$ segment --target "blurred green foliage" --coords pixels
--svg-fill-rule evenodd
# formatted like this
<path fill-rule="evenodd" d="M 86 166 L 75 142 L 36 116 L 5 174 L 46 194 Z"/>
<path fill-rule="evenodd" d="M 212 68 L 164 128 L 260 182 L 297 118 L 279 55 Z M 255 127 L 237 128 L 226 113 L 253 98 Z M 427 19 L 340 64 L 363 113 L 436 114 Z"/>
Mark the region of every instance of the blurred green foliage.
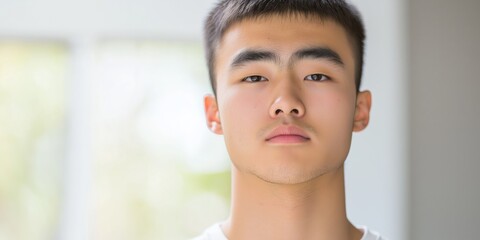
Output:
<path fill-rule="evenodd" d="M 60 43 L 43 43 L 27 42 L 23 43 L 2 41 L 0 45 L 0 239 L 31 240 L 52 238 L 58 221 L 60 185 L 60 170 L 65 129 L 65 98 L 66 60 L 67 54 L 66 47 Z"/>

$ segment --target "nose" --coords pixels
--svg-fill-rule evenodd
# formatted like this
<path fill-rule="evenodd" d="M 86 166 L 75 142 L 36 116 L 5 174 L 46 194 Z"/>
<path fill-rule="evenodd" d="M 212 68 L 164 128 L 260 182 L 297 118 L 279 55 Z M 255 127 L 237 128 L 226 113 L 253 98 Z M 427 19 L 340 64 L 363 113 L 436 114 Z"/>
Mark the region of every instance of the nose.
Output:
<path fill-rule="evenodd" d="M 284 85 L 282 86 L 278 86 L 282 88 L 281 89 L 275 98 L 270 108 L 269 114 L 271 118 L 276 118 L 282 115 L 288 115 L 299 118 L 304 116 L 305 112 L 305 107 L 298 89 L 294 89 L 294 86 L 288 86 Z"/>

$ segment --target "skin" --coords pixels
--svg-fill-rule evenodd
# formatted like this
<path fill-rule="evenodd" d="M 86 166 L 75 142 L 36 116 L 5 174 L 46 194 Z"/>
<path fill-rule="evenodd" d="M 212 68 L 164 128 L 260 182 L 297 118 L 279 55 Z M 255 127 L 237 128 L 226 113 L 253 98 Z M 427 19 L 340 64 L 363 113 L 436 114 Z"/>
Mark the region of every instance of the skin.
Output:
<path fill-rule="evenodd" d="M 283 16 L 273 15 L 260 18 L 243 20 L 232 25 L 225 33 L 216 50 L 216 61 L 217 97 L 208 94 L 204 100 L 207 125 L 212 132 L 223 135 L 232 163 L 232 206 L 230 218 L 220 226 L 229 240 L 244 239 L 339 239 L 360 239 L 363 233 L 352 225 L 347 218 L 345 206 L 344 163 L 350 148 L 352 132 L 361 131 L 368 125 L 372 94 L 368 91 L 357 92 L 355 86 L 355 61 L 353 48 L 345 30 L 333 21 L 297 16 Z M 267 135 L 280 126 L 293 126 L 302 130 L 309 137 L 304 140 L 272 142 L 267 140 Z M 343 64 L 339 64 L 328 58 L 296 58 L 294 54 L 301 49 L 318 48 L 329 49 L 338 54 Z M 233 67 L 232 62 L 242 53 L 251 49 L 272 53 L 277 58 L 248 61 Z"/>

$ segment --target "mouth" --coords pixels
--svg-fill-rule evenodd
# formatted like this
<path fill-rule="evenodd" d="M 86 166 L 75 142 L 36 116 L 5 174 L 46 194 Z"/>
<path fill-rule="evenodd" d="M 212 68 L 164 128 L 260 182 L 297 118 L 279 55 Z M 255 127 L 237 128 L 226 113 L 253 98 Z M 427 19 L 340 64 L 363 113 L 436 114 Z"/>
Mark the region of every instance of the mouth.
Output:
<path fill-rule="evenodd" d="M 284 144 L 288 144 L 303 143 L 309 141 L 310 139 L 308 136 L 302 129 L 292 125 L 286 126 L 283 125 L 276 128 L 269 134 L 268 135 L 265 140 L 270 143 Z"/>

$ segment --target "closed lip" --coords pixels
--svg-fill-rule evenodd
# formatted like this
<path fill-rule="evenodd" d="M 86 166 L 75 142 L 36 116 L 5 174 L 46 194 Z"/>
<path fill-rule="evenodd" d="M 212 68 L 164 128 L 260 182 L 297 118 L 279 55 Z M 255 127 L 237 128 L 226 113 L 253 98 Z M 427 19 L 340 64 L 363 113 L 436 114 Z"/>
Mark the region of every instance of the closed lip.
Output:
<path fill-rule="evenodd" d="M 294 136 L 303 138 L 307 140 L 309 140 L 310 139 L 306 133 L 300 128 L 293 125 L 283 125 L 275 128 L 267 135 L 266 140 L 267 141 L 269 141 L 274 138 L 284 136 Z"/>

